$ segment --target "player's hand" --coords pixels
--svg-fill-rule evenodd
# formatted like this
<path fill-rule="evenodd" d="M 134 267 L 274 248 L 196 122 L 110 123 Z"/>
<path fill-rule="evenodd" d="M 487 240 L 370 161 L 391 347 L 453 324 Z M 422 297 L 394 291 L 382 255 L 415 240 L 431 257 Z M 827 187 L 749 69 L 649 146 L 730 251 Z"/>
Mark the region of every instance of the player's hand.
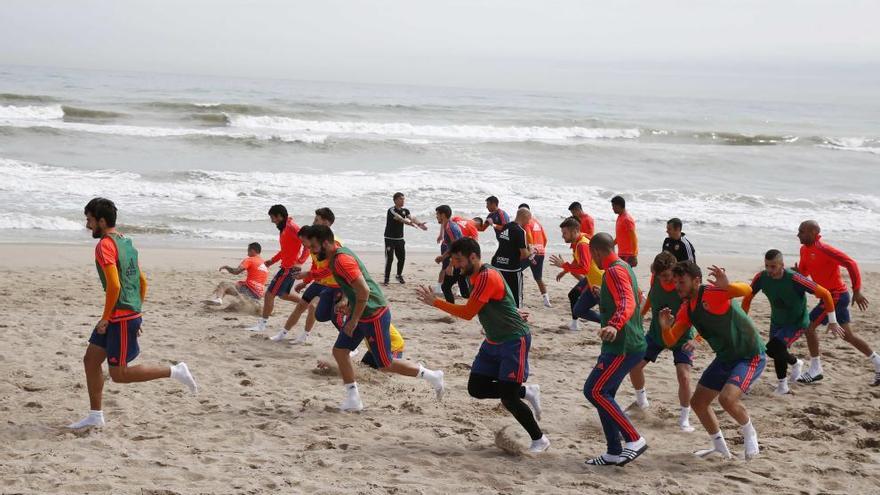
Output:
<path fill-rule="evenodd" d="M 669 329 L 673 326 L 674 322 L 674 317 L 670 308 L 667 307 L 662 309 L 659 313 L 658 318 L 658 322 L 663 330 Z"/>
<path fill-rule="evenodd" d="M 271 260 L 266 260 L 265 259 L 264 264 L 266 267 L 270 267 L 275 263 L 274 261 L 270 259 Z"/>
<path fill-rule="evenodd" d="M 109 321 L 107 320 L 102 319 L 96 324 L 95 329 L 98 334 L 103 335 L 106 333 L 107 328 L 109 324 Z"/>
<path fill-rule="evenodd" d="M 421 230 L 426 231 L 428 230 L 428 226 L 423 222 L 423 223 L 418 224 L 418 226 Z"/>
<path fill-rule="evenodd" d="M 729 286 L 729 281 L 724 268 L 719 267 L 713 264 L 709 269 L 710 282 L 720 289 L 724 289 L 726 290 Z"/>
<path fill-rule="evenodd" d="M 862 295 L 861 291 L 854 291 L 852 301 L 852 305 L 856 306 L 863 311 L 867 310 L 869 302 L 866 297 Z"/>
<path fill-rule="evenodd" d="M 351 337 L 353 333 L 357 326 L 358 322 L 353 319 L 349 319 L 344 325 L 342 329 L 342 330 L 347 336 Z"/>
<path fill-rule="evenodd" d="M 556 281 L 559 282 L 565 276 L 567 272 L 563 271 L 556 276 Z"/>
<path fill-rule="evenodd" d="M 335 304 L 334 309 L 336 313 L 344 314 L 348 314 L 350 312 L 348 306 L 348 301 L 345 297 L 341 297 L 337 303 Z"/>
<path fill-rule="evenodd" d="M 294 286 L 294 291 L 298 293 L 302 291 L 308 284 L 304 282 L 300 282 Z"/>
<path fill-rule="evenodd" d="M 308 272 L 306 272 L 300 271 L 294 275 L 294 279 L 299 280 L 301 280 L 305 278 L 308 274 Z"/>
<path fill-rule="evenodd" d="M 442 256 L 437 256 L 435 259 L 435 263 L 438 264 L 442 263 L 444 259 L 445 258 L 441 255 Z"/>
<path fill-rule="evenodd" d="M 618 331 L 617 329 L 611 326 L 607 326 L 600 328 L 599 333 L 598 333 L 601 340 L 608 342 L 612 341 L 616 338 Z"/>
<path fill-rule="evenodd" d="M 564 259 L 559 255 L 553 254 L 555 255 L 551 255 L 549 261 L 551 265 L 558 268 L 562 268 L 564 264 Z"/>
<path fill-rule="evenodd" d="M 597 298 L 600 296 L 600 287 L 598 286 L 592 286 L 591 288 L 591 292 L 592 290 L 594 296 Z"/>
<path fill-rule="evenodd" d="M 682 347 L 682 349 L 686 352 L 691 353 L 689 352 L 694 352 L 696 344 L 697 343 L 693 340 L 688 340 Z"/>
<path fill-rule="evenodd" d="M 828 323 L 828 329 L 833 335 L 842 339 L 846 337 L 846 331 L 842 326 L 837 323 Z"/>
<path fill-rule="evenodd" d="M 795 262 L 793 268 L 794 271 L 800 273 L 798 262 Z"/>
<path fill-rule="evenodd" d="M 494 221 L 490 218 L 487 218 L 484 222 L 485 225 L 493 226 L 494 225 Z"/>
<path fill-rule="evenodd" d="M 432 306 L 436 300 L 436 296 L 431 288 L 427 286 L 424 285 L 416 287 L 416 291 L 417 299 L 427 305 Z"/>
<path fill-rule="evenodd" d="M 530 317 L 530 313 L 527 311 L 521 309 L 517 309 L 518 314 L 522 317 L 524 321 L 528 322 Z"/>

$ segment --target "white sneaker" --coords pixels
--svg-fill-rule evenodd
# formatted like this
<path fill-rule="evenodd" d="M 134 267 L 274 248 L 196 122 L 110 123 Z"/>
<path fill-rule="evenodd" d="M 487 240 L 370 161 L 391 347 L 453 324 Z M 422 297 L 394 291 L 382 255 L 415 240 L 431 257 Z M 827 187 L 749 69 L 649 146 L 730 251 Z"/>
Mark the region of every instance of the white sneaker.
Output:
<path fill-rule="evenodd" d="M 223 304 L 222 298 L 216 297 L 218 298 L 210 298 L 203 301 L 204 304 L 214 306 L 219 306 Z"/>
<path fill-rule="evenodd" d="M 79 429 L 87 427 L 97 427 L 99 428 L 105 426 L 105 421 L 102 412 L 90 412 L 86 417 L 79 421 L 71 424 L 66 427 L 72 429 Z"/>
<path fill-rule="evenodd" d="M 774 389 L 774 394 L 782 396 L 791 392 L 789 387 L 788 380 L 784 379 L 779 381 L 775 390 Z"/>
<path fill-rule="evenodd" d="M 248 331 L 255 332 L 261 332 L 265 330 L 267 325 L 266 321 L 261 319 L 256 324 L 252 326 L 247 328 Z"/>
<path fill-rule="evenodd" d="M 753 426 L 749 424 L 740 429 L 744 439 L 744 456 L 746 460 L 752 459 L 758 455 L 760 451 L 757 434 Z"/>
<path fill-rule="evenodd" d="M 195 395 L 198 393 L 198 386 L 188 367 L 185 362 L 181 362 L 171 367 L 171 378 L 187 386 L 192 394 Z"/>
<path fill-rule="evenodd" d="M 571 321 L 568 326 L 568 330 L 575 332 L 579 330 L 578 321 L 579 320 L 571 320 Z"/>
<path fill-rule="evenodd" d="M 531 453 L 540 453 L 546 451 L 550 446 L 550 442 L 547 436 L 543 435 L 540 439 L 532 441 L 528 451 Z"/>
<path fill-rule="evenodd" d="M 695 431 L 695 427 L 691 426 L 689 422 L 684 422 L 686 423 L 679 423 L 679 427 L 682 432 L 690 433 Z"/>
<path fill-rule="evenodd" d="M 426 381 L 428 381 L 435 390 L 437 401 L 442 400 L 445 391 L 445 387 L 444 372 L 441 370 L 437 370 L 430 376 L 426 376 Z"/>
<path fill-rule="evenodd" d="M 528 385 L 524 387 L 526 390 L 525 397 L 526 401 L 530 404 L 536 420 L 541 420 L 542 411 L 540 389 L 540 385 Z"/>
<path fill-rule="evenodd" d="M 796 363 L 790 366 L 789 375 L 788 377 L 790 381 L 795 382 L 800 378 L 804 364 L 805 364 L 803 360 L 797 359 Z"/>
<path fill-rule="evenodd" d="M 275 342 L 279 342 L 283 341 L 286 337 L 288 333 L 288 331 L 284 329 L 281 329 L 277 334 L 271 337 L 270 336 L 270 340 Z"/>
<path fill-rule="evenodd" d="M 359 348 L 357 348 L 355 349 L 350 351 L 350 357 L 354 357 L 358 355 L 359 353 Z"/>
<path fill-rule="evenodd" d="M 354 412 L 363 410 L 364 407 L 359 395 L 350 395 L 344 399 L 339 407 L 340 411 L 347 412 Z"/>
<path fill-rule="evenodd" d="M 307 340 L 309 336 L 309 332 L 303 331 L 303 332 L 297 335 L 292 342 L 294 344 L 304 344 Z"/>
<path fill-rule="evenodd" d="M 548 294 L 544 294 L 543 297 L 543 303 L 544 307 L 548 308 L 552 308 L 552 307 L 549 296 Z"/>
<path fill-rule="evenodd" d="M 649 408 L 650 404 L 646 393 L 640 394 L 636 393 L 636 399 L 635 403 L 640 409 L 645 410 Z"/>

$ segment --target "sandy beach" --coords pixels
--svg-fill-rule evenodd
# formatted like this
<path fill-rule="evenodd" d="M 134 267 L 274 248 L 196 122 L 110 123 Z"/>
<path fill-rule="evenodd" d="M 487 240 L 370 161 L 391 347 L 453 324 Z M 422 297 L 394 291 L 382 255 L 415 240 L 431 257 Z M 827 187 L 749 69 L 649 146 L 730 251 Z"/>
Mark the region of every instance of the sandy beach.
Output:
<path fill-rule="evenodd" d="M 532 312 L 531 383 L 541 384 L 544 404 L 543 428 L 553 442 L 550 451 L 537 457 L 508 454 L 496 445 L 496 435 L 527 445 L 527 436 L 497 401 L 472 400 L 465 389 L 469 368 L 481 340 L 478 322 L 455 321 L 415 300 L 413 286 L 437 280 L 433 255 L 412 253 L 407 257 L 408 284 L 385 288 L 396 324 L 406 339 L 406 357 L 445 370 L 448 392 L 440 404 L 426 383 L 357 367 L 365 411 L 353 415 L 336 412 L 343 393 L 339 377 L 314 370 L 317 359 L 329 359 L 336 329 L 320 323 L 307 345 L 276 344 L 267 339 L 293 307 L 281 301 L 264 335 L 246 332 L 253 316 L 205 307 L 200 302 L 219 281 L 237 279 L 217 272 L 219 265 L 238 263 L 244 253 L 231 250 L 141 249 L 141 264 L 150 281 L 138 362 L 187 362 L 202 388 L 195 398 L 170 379 L 124 386 L 108 382 L 105 391 L 106 428 L 75 432 L 63 428 L 89 409 L 80 359 L 104 301 L 89 245 L 0 245 L 0 412 L 0 493 L 194 494 L 199 493 L 600 493 L 721 494 L 782 493 L 880 493 L 880 389 L 868 386 L 874 374 L 869 361 L 846 343 L 822 334 L 825 380 L 812 386 L 793 385 L 790 396 L 774 397 L 775 376 L 771 362 L 746 400 L 763 447 L 759 458 L 749 461 L 696 460 L 690 452 L 706 447 L 709 439 L 693 414 L 694 433 L 678 432 L 675 372 L 668 352 L 646 370 L 651 409 L 633 412 L 634 423 L 651 447 L 644 456 L 625 468 L 586 468 L 583 459 L 603 453 L 605 444 L 597 414 L 580 392 L 600 348 L 593 323 L 575 334 L 558 328 L 569 320 L 566 295 L 574 279 L 553 282 L 554 268 L 544 270 L 554 307 L 545 310 L 530 275 L 526 279 L 526 308 Z M 880 348 L 880 276 L 874 267 L 863 267 L 865 294 L 873 304 L 867 312 L 853 311 L 854 327 L 874 348 Z M 723 264 L 735 280 L 747 281 L 762 266 L 761 254 L 751 259 L 699 256 L 700 265 Z M 736 454 L 742 455 L 742 439 L 733 421 L 716 406 L 724 432 Z M 758 296 L 752 313 L 766 337 L 769 309 L 765 296 Z M 693 382 L 713 357 L 707 346 L 697 349 Z M 373 276 L 380 278 L 381 252 L 362 255 Z M 617 398 L 624 408 L 633 402 L 632 386 L 626 381 Z M 646 254 L 637 270 L 641 287 L 647 285 L 649 258 Z M 803 339 L 792 348 L 802 357 L 807 353 Z"/>

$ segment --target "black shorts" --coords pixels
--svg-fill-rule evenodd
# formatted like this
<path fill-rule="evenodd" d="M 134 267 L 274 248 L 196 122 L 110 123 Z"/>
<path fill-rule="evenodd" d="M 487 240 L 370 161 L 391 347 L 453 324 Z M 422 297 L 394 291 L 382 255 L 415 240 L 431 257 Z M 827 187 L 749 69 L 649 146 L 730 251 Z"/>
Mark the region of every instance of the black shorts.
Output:
<path fill-rule="evenodd" d="M 543 255 L 536 255 L 534 259 L 534 264 L 530 263 L 530 267 L 533 277 L 538 281 L 542 280 L 544 262 L 545 256 Z"/>

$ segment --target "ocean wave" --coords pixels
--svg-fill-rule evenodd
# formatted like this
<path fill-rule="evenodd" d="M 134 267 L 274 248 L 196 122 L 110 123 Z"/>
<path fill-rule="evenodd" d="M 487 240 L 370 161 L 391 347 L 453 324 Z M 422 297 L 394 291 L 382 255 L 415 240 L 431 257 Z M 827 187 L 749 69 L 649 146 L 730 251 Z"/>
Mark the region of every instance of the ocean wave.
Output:
<path fill-rule="evenodd" d="M 65 105 L 61 106 L 64 118 L 81 119 L 110 119 L 124 116 L 125 114 L 117 112 L 76 107 Z"/>
<path fill-rule="evenodd" d="M 31 105 L 23 106 L 18 106 L 10 105 L 8 106 L 0 106 L 0 121 L 10 120 L 11 121 L 19 120 L 30 121 L 50 121 L 62 119 L 65 115 L 61 105 L 41 106 L 35 106 Z"/>
<path fill-rule="evenodd" d="M 745 134 L 733 132 L 711 131 L 713 132 L 702 132 L 694 133 L 693 136 L 698 140 L 709 140 L 729 145 L 750 146 L 757 146 L 787 144 L 793 143 L 799 140 L 799 136 L 786 135 Z"/>
<path fill-rule="evenodd" d="M 271 111 L 263 106 L 243 103 L 196 102 L 156 101 L 143 103 L 142 105 L 151 108 L 173 111 L 184 112 L 214 112 L 233 113 L 251 115 L 258 115 L 267 113 Z"/>
<path fill-rule="evenodd" d="M 844 151 L 849 151 L 867 153 L 880 155 L 880 139 L 876 139 L 861 137 L 844 137 L 840 138 L 824 138 L 821 143 L 820 146 L 825 148 Z"/>
<path fill-rule="evenodd" d="M 0 213 L 0 230 L 39 230 L 62 231 L 73 231 L 85 229 L 84 222 L 78 222 L 59 216 L 37 216 L 25 213 Z"/>
<path fill-rule="evenodd" d="M 22 94 L 12 93 L 0 93 L 0 101 L 15 102 L 49 103 L 59 101 L 57 98 L 51 96 L 45 95 Z"/>

